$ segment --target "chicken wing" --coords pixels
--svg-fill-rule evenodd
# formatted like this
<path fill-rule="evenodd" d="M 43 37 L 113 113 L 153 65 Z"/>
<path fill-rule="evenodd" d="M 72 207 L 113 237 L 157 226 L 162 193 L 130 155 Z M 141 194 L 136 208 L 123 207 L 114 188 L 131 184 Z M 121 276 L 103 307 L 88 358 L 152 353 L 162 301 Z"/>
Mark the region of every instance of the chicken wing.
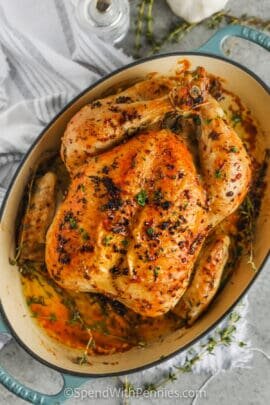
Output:
<path fill-rule="evenodd" d="M 103 99 L 97 100 L 85 106 L 72 118 L 67 127 L 62 140 L 61 155 L 64 162 L 71 175 L 92 156 L 115 145 L 135 131 L 160 120 L 166 112 L 174 109 L 168 97 L 169 90 L 175 85 L 175 81 L 168 78 L 153 78 L 138 83 L 122 92 Z"/>

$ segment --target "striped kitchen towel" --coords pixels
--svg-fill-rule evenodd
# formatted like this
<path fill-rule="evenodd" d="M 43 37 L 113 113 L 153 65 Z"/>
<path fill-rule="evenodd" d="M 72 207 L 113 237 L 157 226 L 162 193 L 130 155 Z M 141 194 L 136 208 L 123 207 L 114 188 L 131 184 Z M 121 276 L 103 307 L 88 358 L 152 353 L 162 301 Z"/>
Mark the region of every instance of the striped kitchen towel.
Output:
<path fill-rule="evenodd" d="M 81 30 L 74 17 L 74 1 L 54 0 L 39 1 L 33 0 L 14 0 L 10 1 L 0 0 L 0 159 L 0 202 L 15 170 L 23 155 L 47 123 L 75 96 L 82 90 L 97 80 L 102 76 L 129 62 L 130 58 L 125 55 L 110 44 L 105 43 Z M 244 364 L 250 357 L 246 351 L 235 343 L 231 346 L 218 348 L 216 356 L 209 354 L 196 367 L 196 372 L 207 371 L 212 371 Z M 242 320 L 237 327 L 235 333 L 235 342 L 245 339 L 246 327 L 245 315 L 247 306 L 245 305 L 238 310 Z M 152 368 L 149 376 L 156 372 L 161 373 L 177 362 L 182 365 L 188 353 L 183 353 L 173 360 L 166 362 L 157 368 Z M 0 348 L 7 341 L 3 335 L 0 339 Z M 199 351 L 199 343 L 194 349 Z"/>
<path fill-rule="evenodd" d="M 131 59 L 113 46 L 98 39 L 81 30 L 74 17 L 74 2 L 58 0 L 48 0 L 44 2 L 32 0 L 6 2 L 5 0 L 0 0 L 0 126 L 1 130 L 0 153 L 0 198 L 7 186 L 18 162 L 45 125 L 75 96 L 82 90 L 96 81 L 102 76 L 128 63 Z"/>

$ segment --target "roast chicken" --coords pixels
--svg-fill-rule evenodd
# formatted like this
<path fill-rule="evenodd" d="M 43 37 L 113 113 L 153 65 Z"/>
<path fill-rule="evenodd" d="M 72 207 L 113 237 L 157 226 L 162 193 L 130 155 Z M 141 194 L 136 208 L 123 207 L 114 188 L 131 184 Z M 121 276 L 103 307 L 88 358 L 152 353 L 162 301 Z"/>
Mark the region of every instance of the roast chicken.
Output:
<path fill-rule="evenodd" d="M 198 68 L 193 72 L 184 72 L 180 77 L 171 79 L 154 77 L 141 82 L 118 94 L 95 101 L 84 107 L 72 118 L 63 136 L 61 154 L 70 175 L 71 182 L 64 200 L 60 205 L 47 232 L 46 243 L 46 266 L 51 277 L 63 288 L 79 292 L 98 292 L 118 300 L 142 316 L 155 317 L 172 310 L 182 318 L 188 318 L 191 324 L 207 305 L 217 290 L 223 269 L 228 257 L 229 237 L 217 231 L 219 223 L 238 208 L 248 191 L 251 179 L 251 162 L 242 142 L 234 130 L 227 124 L 225 115 L 218 103 L 209 93 L 209 80 L 204 68 Z M 164 117 L 178 116 L 183 121 L 190 122 L 197 140 L 198 160 L 191 152 L 188 143 L 181 133 L 181 125 L 164 128 Z"/>

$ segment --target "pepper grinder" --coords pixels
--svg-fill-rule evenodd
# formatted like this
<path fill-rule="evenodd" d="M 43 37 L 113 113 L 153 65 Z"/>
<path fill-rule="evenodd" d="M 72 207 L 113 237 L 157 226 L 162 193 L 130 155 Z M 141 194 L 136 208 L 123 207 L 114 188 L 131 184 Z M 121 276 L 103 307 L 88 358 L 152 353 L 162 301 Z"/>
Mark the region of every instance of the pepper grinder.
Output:
<path fill-rule="evenodd" d="M 129 10 L 129 4 L 128 0 L 78 0 L 76 7 L 76 17 L 81 27 L 86 31 L 94 34 L 105 41 L 115 44 L 121 41 L 128 31 L 130 21 Z"/>

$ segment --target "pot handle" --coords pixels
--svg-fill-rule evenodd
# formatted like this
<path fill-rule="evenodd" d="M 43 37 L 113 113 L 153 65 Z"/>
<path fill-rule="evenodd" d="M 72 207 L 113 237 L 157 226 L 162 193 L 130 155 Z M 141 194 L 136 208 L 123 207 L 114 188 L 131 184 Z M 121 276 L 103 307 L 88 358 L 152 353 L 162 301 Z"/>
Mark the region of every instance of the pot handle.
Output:
<path fill-rule="evenodd" d="M 270 51 L 270 36 L 267 35 L 255 29 L 246 26 L 236 25 L 230 25 L 221 29 L 214 34 L 207 42 L 197 49 L 197 51 L 205 53 L 210 53 L 221 56 L 224 56 L 223 48 L 223 44 L 226 39 L 233 36 L 239 37 L 253 42 L 267 50 Z"/>
<path fill-rule="evenodd" d="M 6 333 L 10 334 L 10 332 L 7 326 L 2 318 L 1 313 L 0 315 L 0 333 Z"/>
<path fill-rule="evenodd" d="M 65 374 L 61 374 L 63 378 L 63 387 L 59 393 L 50 395 L 41 393 L 32 389 L 27 387 L 14 378 L 0 366 L 0 383 L 12 393 L 18 397 L 35 405 L 59 405 L 68 399 L 77 398 L 81 397 L 77 388 L 87 381 L 87 378 L 76 377 Z"/>
<path fill-rule="evenodd" d="M 79 398 L 79 391 L 76 390 L 84 383 L 88 380 L 88 378 L 78 377 L 73 376 L 61 373 L 63 380 L 63 386 L 61 389 L 61 391 L 56 394 L 50 395 L 44 394 L 27 387 L 14 378 L 6 371 L 0 365 L 0 383 L 7 389 L 12 393 L 18 397 L 35 405 L 59 405 L 66 400 L 74 398 Z M 0 333 L 10 333 L 7 327 L 0 314 Z"/>

